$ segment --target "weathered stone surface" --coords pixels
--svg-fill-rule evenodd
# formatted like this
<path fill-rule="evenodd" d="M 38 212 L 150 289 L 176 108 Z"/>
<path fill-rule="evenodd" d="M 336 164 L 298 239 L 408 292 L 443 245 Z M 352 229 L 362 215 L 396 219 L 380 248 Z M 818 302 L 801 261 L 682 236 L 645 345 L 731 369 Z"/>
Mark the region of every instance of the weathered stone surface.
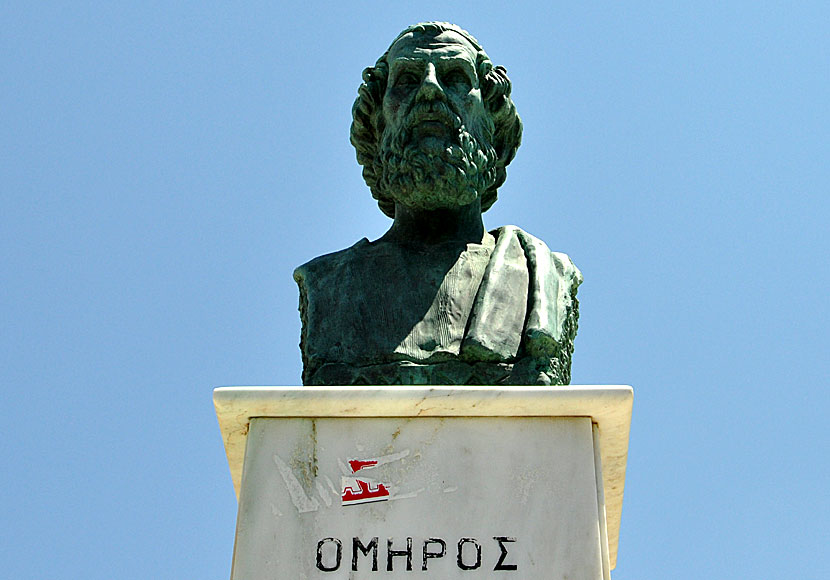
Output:
<path fill-rule="evenodd" d="M 625 386 L 533 387 L 396 387 L 226 387 L 214 390 L 214 400 L 232 477 L 240 501 L 232 578 L 243 580 L 262 578 L 473 578 L 607 578 L 617 553 L 633 393 Z M 482 566 L 474 569 L 458 568 L 455 549 L 462 537 L 478 538 L 483 550 Z M 375 535 L 381 538 L 378 570 L 373 572 L 372 558 L 360 553 L 358 567 L 352 566 L 352 538 L 360 537 L 366 546 Z M 410 572 L 403 557 L 395 559 L 392 573 L 385 564 L 388 537 L 399 547 L 412 537 L 416 547 Z M 432 536 L 447 541 L 447 557 L 431 559 L 423 569 L 422 544 Z M 323 571 L 316 564 L 317 547 L 324 537 L 341 539 L 344 555 L 338 568 L 332 541 L 324 545 Z M 493 537 L 513 537 L 506 562 L 517 569 L 497 571 L 500 551 Z M 364 480 L 368 497 L 357 497 L 354 477 Z M 474 553 L 466 551 L 465 563 L 474 564 Z M 599 575 L 600 556 L 605 575 Z"/>
<path fill-rule="evenodd" d="M 542 241 L 511 225 L 486 233 L 480 214 L 491 206 L 521 139 L 521 121 L 510 98 L 511 86 L 504 67 L 495 67 L 470 33 L 445 23 L 427 23 L 408 28 L 398 37 L 374 67 L 367 68 L 353 110 L 352 140 L 366 181 L 383 212 L 394 219 L 391 229 L 377 241 L 361 240 L 348 249 L 314 259 L 296 270 L 294 276 L 300 288 L 300 309 L 303 325 L 301 343 L 304 364 L 303 383 L 312 385 L 387 384 L 568 384 L 578 317 L 576 291 L 583 277 L 565 254 L 551 252 Z"/>

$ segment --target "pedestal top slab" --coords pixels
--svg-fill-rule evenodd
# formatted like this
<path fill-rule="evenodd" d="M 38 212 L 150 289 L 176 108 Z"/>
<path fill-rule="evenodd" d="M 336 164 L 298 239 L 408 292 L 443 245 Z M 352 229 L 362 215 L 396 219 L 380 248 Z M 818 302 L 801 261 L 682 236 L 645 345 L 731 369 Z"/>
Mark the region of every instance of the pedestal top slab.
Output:
<path fill-rule="evenodd" d="M 353 418 L 402 417 L 590 417 L 599 430 L 609 549 L 612 566 L 616 559 L 623 494 L 633 396 L 633 389 L 628 386 L 504 387 L 469 387 L 463 386 L 429 387 L 417 386 L 361 387 L 222 387 L 214 390 L 214 402 L 237 497 L 240 490 L 248 430 L 252 418 L 348 417 Z"/>

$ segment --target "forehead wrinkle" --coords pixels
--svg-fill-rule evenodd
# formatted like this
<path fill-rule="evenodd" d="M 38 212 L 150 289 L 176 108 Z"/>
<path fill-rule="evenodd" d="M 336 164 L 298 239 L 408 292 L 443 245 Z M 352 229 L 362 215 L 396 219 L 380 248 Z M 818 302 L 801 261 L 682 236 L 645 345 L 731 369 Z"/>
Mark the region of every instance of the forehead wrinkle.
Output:
<path fill-rule="evenodd" d="M 479 51 L 468 41 L 461 35 L 454 33 L 449 35 L 447 39 L 438 39 L 447 32 L 437 36 L 425 35 L 416 35 L 411 33 L 400 38 L 389 48 L 388 52 L 392 54 L 398 51 L 410 51 L 414 52 L 436 50 L 455 49 L 459 53 L 466 53 L 475 58 Z"/>
<path fill-rule="evenodd" d="M 459 42 L 455 41 L 434 41 L 424 43 L 418 43 L 420 44 L 419 48 L 434 48 L 457 47 L 461 47 L 461 49 L 472 49 L 474 50 L 472 46 L 466 43 Z"/>
<path fill-rule="evenodd" d="M 439 56 L 437 60 L 442 63 L 455 64 L 460 64 L 465 65 L 470 68 L 473 68 L 473 62 L 468 58 L 464 55 L 455 55 Z"/>
<path fill-rule="evenodd" d="M 464 54 L 460 53 L 455 55 L 439 55 L 434 58 L 421 58 L 406 56 L 395 57 L 390 64 L 390 68 L 394 69 L 403 67 L 406 68 L 419 67 L 428 62 L 433 61 L 443 69 L 457 65 L 460 66 L 469 73 L 476 74 L 476 68 L 472 60 Z"/>
<path fill-rule="evenodd" d="M 392 60 L 392 64 L 399 62 L 406 63 L 415 63 L 419 64 L 431 60 L 435 60 L 442 63 L 458 63 L 472 66 L 472 61 L 463 54 L 458 54 L 456 55 L 439 55 L 433 59 L 404 56 L 400 56 L 396 57 Z"/>
<path fill-rule="evenodd" d="M 451 55 L 458 55 L 473 56 L 477 53 L 471 50 L 467 47 L 455 43 L 450 44 L 439 47 L 428 47 L 418 46 L 413 48 L 413 52 L 416 54 L 422 54 L 422 53 L 443 55 L 448 53 Z"/>
<path fill-rule="evenodd" d="M 412 63 L 420 63 L 428 61 L 459 63 L 467 64 L 472 67 L 475 60 L 475 55 L 470 55 L 466 50 L 460 50 L 453 54 L 435 54 L 431 51 L 427 51 L 421 52 L 416 49 L 415 56 L 405 55 L 395 55 L 391 60 L 390 65 L 397 62 Z"/>

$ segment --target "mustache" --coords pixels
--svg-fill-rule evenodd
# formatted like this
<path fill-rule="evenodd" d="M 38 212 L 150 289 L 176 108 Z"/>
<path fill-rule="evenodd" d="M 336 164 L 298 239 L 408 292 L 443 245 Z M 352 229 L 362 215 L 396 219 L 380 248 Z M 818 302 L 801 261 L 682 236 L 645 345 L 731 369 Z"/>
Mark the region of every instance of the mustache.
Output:
<path fill-rule="evenodd" d="M 463 124 L 461 118 L 447 103 L 440 101 L 432 101 L 425 103 L 418 103 L 414 105 L 405 118 L 404 127 L 405 130 L 410 130 L 418 124 L 424 122 L 433 121 L 440 122 L 455 130 L 460 130 Z"/>

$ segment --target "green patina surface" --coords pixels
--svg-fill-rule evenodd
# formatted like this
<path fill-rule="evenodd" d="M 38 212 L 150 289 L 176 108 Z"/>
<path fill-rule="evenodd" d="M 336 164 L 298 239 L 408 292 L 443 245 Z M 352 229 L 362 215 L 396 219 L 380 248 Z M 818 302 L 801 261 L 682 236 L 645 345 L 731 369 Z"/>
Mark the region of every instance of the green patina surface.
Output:
<path fill-rule="evenodd" d="M 351 138 L 365 179 L 382 211 L 394 220 L 387 234 L 372 242 L 364 239 L 347 249 L 317 258 L 294 270 L 300 292 L 304 385 L 388 384 L 486 384 L 568 385 L 578 317 L 576 292 L 582 276 L 566 255 L 550 251 L 544 242 L 512 225 L 485 232 L 481 215 L 494 203 L 521 139 L 522 124 L 510 97 L 511 85 L 504 67 L 494 67 L 476 40 L 460 28 L 446 23 L 425 23 L 405 29 L 373 67 L 366 69 L 353 110 Z"/>

